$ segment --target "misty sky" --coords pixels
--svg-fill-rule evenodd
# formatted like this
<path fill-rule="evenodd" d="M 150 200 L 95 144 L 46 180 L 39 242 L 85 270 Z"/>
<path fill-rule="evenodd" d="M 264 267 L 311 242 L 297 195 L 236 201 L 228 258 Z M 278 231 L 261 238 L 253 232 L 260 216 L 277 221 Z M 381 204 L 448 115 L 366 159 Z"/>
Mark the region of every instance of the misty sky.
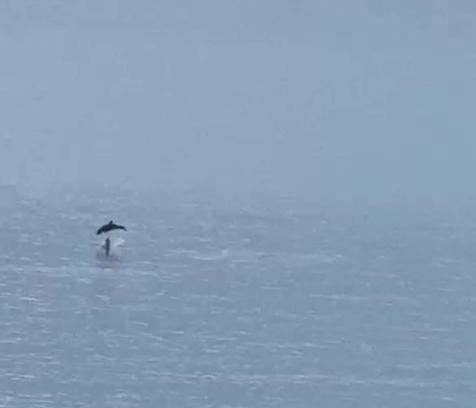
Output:
<path fill-rule="evenodd" d="M 469 1 L 301 1 L 297 0 L 237 1 L 0 0 L 0 183 L 43 186 L 59 184 L 118 183 L 154 190 L 173 186 L 207 192 L 284 197 L 298 201 L 431 202 L 462 201 L 476 198 L 473 178 L 476 173 L 476 138 L 473 113 L 476 90 L 476 3 Z"/>

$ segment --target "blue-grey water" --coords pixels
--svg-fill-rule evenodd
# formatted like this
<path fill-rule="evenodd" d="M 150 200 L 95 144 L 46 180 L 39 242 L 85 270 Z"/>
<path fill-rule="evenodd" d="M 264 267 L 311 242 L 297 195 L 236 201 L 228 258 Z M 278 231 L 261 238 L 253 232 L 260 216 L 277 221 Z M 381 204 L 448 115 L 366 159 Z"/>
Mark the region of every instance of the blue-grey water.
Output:
<path fill-rule="evenodd" d="M 217 210 L 209 206 L 193 205 L 167 208 L 141 203 L 128 203 L 111 208 L 104 202 L 57 206 L 25 201 L 2 210 L 0 237 L 0 407 L 355 407 L 471 407 L 476 397 L 476 280 L 475 231 L 470 225 L 450 223 L 436 218 L 423 222 L 400 217 L 344 216 L 283 211 Z M 96 258 L 100 241 L 94 234 L 99 224 L 108 221 L 112 212 L 115 221 L 126 224 L 129 232 L 119 235 L 126 240 L 114 260 Z"/>

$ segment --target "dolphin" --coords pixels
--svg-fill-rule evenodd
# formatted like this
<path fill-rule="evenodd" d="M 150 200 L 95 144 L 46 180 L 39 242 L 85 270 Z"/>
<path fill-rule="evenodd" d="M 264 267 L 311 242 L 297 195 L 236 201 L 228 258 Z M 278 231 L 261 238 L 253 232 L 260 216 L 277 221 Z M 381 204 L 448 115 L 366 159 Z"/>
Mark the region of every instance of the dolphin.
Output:
<path fill-rule="evenodd" d="M 109 256 L 110 252 L 111 244 L 110 238 L 108 236 L 102 246 L 103 247 L 105 251 L 105 255 L 108 256 Z"/>
<path fill-rule="evenodd" d="M 107 232 L 120 229 L 126 231 L 128 230 L 123 226 L 121 225 L 114 224 L 112 220 L 109 223 L 102 226 L 98 229 L 96 235 Z"/>

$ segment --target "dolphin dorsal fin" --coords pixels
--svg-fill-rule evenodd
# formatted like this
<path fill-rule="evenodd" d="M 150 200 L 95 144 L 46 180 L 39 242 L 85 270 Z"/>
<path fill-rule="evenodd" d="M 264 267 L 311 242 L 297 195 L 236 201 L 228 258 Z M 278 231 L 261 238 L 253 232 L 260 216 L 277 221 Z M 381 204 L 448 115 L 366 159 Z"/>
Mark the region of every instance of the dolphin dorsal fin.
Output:
<path fill-rule="evenodd" d="M 109 223 L 109 225 L 112 225 L 113 224 L 113 220 L 112 219 Z"/>

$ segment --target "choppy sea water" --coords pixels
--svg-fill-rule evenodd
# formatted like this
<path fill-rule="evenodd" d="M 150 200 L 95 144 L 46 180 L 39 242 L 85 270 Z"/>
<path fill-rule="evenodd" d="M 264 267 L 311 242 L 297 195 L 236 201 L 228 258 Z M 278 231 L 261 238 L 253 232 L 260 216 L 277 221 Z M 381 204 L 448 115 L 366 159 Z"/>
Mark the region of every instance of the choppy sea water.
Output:
<path fill-rule="evenodd" d="M 89 208 L 62 211 L 30 205 L 15 209 L 1 219 L 0 284 L 0 407 L 422 407 L 470 407 L 476 396 L 476 280 L 475 231 L 469 226 L 440 223 L 405 223 L 296 214 L 241 211 L 221 211 L 194 207 L 168 210 L 127 206 L 115 212 L 115 221 L 126 224 L 129 232 L 120 235 L 126 240 L 115 260 L 98 259 L 96 253 L 101 242 L 94 234 L 98 224 L 109 221 L 108 211 Z"/>

